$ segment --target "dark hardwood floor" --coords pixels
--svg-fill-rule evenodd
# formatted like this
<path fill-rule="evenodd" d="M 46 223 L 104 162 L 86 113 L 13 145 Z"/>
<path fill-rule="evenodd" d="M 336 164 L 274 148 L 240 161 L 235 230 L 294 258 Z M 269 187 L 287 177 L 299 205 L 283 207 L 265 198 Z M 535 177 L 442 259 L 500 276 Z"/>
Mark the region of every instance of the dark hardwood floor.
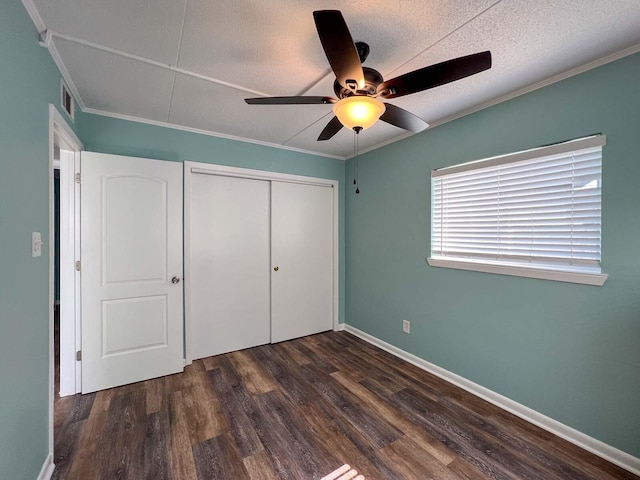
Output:
<path fill-rule="evenodd" d="M 55 479 L 150 479 L 154 480 L 223 479 L 274 479 L 317 480 L 347 463 L 371 480 L 386 479 L 634 479 L 638 477 L 540 429 L 345 332 L 330 332 L 278 344 L 263 346 L 200 360 L 185 368 L 184 373 L 95 393 L 57 399 L 55 407 Z"/>

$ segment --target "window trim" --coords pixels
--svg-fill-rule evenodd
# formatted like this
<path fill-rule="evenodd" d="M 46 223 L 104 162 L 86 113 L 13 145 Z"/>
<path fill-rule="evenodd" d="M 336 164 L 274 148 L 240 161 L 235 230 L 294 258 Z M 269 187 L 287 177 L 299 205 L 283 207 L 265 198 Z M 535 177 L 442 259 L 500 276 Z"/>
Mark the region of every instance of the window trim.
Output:
<path fill-rule="evenodd" d="M 537 266 L 533 267 L 517 265 L 510 265 L 495 263 L 488 260 L 472 259 L 466 260 L 458 258 L 454 259 L 437 256 L 431 256 L 425 259 L 429 266 L 497 274 L 598 286 L 602 286 L 608 278 L 609 274 L 563 270 L 557 267 L 548 269 Z M 572 150 L 579 150 L 606 145 L 606 135 L 596 134 L 590 136 L 527 150 L 432 170 L 431 179 L 451 174 L 510 163 L 528 160 L 552 155 L 565 153 Z"/>
<path fill-rule="evenodd" d="M 454 260 L 432 257 L 425 259 L 430 266 L 497 274 L 530 278 L 598 286 L 602 286 L 608 278 L 608 274 L 588 273 L 583 273 L 555 270 L 549 270 L 540 268 L 502 265 L 458 260 Z"/>

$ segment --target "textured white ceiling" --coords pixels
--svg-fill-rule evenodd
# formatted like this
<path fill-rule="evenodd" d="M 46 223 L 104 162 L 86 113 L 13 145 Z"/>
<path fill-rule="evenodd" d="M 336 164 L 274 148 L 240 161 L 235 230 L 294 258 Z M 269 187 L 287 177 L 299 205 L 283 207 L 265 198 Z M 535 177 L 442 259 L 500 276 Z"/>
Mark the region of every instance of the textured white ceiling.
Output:
<path fill-rule="evenodd" d="M 353 133 L 344 129 L 329 141 L 317 142 L 316 138 L 332 116 L 330 105 L 248 106 L 242 99 L 260 95 L 333 95 L 333 78 L 315 29 L 312 12 L 321 9 L 341 9 L 355 41 L 366 41 L 372 49 L 365 65 L 379 70 L 387 79 L 427 65 L 486 50 L 492 51 L 493 69 L 448 85 L 389 101 L 435 124 L 481 105 L 600 58 L 640 44 L 640 0 L 399 0 L 391 3 L 378 0 L 328 1 L 268 0 L 24 0 L 33 2 L 44 22 L 73 85 L 86 109 L 158 122 L 341 157 L 353 155 Z M 404 130 L 379 122 L 359 136 L 359 149 L 367 150 L 408 135 Z"/>

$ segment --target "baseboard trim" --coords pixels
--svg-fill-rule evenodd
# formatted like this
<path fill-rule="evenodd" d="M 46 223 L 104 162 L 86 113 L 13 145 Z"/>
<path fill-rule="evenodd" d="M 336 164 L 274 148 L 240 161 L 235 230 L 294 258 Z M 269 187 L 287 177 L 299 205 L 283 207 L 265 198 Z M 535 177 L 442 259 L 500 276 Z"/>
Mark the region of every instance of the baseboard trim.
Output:
<path fill-rule="evenodd" d="M 50 452 L 46 458 L 39 474 L 36 480 L 50 480 L 54 472 L 55 468 L 53 461 L 53 456 Z"/>
<path fill-rule="evenodd" d="M 640 475 L 640 459 L 607 444 L 517 402 L 445 369 L 390 344 L 352 326 L 345 324 L 344 330 L 414 365 L 493 404 L 590 452 L 637 475 Z"/>

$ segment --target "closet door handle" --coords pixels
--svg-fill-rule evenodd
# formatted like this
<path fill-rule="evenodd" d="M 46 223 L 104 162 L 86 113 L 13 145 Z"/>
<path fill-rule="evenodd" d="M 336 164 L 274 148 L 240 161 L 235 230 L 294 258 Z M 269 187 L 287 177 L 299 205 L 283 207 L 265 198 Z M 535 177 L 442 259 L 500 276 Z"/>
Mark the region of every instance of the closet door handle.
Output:
<path fill-rule="evenodd" d="M 178 284 L 180 282 L 180 278 L 177 276 L 173 276 L 171 280 L 172 284 Z"/>
<path fill-rule="evenodd" d="M 278 265 L 277 267 L 276 265 L 274 268 L 274 272 L 275 270 L 277 272 L 279 269 Z"/>

